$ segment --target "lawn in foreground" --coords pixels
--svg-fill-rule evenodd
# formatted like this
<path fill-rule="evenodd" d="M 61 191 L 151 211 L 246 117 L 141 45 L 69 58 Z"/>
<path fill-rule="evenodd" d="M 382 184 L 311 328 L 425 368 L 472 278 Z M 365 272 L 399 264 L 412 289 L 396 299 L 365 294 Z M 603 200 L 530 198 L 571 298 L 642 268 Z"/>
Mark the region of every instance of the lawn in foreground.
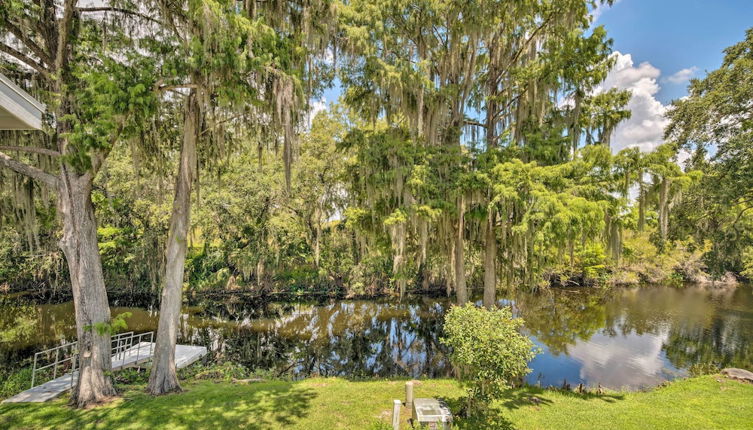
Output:
<path fill-rule="evenodd" d="M 67 408 L 65 398 L 46 404 L 0 405 L 0 428 L 111 429 L 149 429 L 156 428 L 187 429 L 206 428 L 213 429 L 236 428 L 263 429 L 370 429 L 379 421 L 388 422 L 392 399 L 404 399 L 404 381 L 374 381 L 356 382 L 334 378 L 316 378 L 295 382 L 278 381 L 246 384 L 206 381 L 193 381 L 183 384 L 186 392 L 154 398 L 143 393 L 144 386 L 129 386 L 121 398 L 107 405 L 84 411 Z M 689 428 L 750 429 L 753 425 L 753 385 L 729 380 L 719 376 L 706 376 L 679 381 L 648 392 L 581 395 L 565 392 L 528 388 L 509 391 L 504 400 L 495 405 L 494 414 L 482 422 L 458 422 L 460 428 L 579 429 L 601 428 L 618 429 L 676 429 Z M 455 404 L 463 392 L 456 382 L 449 380 L 422 380 L 415 386 L 416 397 L 442 397 Z M 408 411 L 404 410 L 404 418 L 408 418 Z"/>

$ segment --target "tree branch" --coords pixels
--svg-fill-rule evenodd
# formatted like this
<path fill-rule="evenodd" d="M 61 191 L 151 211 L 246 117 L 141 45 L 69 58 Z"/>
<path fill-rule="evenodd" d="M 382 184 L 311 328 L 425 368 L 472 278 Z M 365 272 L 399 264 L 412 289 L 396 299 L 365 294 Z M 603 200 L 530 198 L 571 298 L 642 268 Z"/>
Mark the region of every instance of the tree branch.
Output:
<path fill-rule="evenodd" d="M 45 66 L 41 64 L 13 48 L 3 43 L 0 43 L 0 52 L 3 52 L 13 57 L 22 63 L 34 69 L 44 76 L 44 77 L 49 78 L 49 73 Z"/>
<path fill-rule="evenodd" d="M 159 91 L 167 91 L 179 89 L 194 89 L 198 88 L 198 85 L 194 84 L 176 84 L 174 85 L 162 85 L 157 87 L 156 90 Z"/>
<path fill-rule="evenodd" d="M 83 13 L 112 12 L 119 13 L 127 15 L 131 15 L 163 26 L 163 25 L 159 20 L 135 11 L 127 9 L 115 7 L 80 7 L 76 10 Z"/>
<path fill-rule="evenodd" d="M 0 145 L 0 151 L 15 151 L 40 154 L 47 155 L 54 157 L 59 157 L 61 154 L 57 151 L 44 148 L 33 147 L 21 146 L 6 146 Z"/>
<path fill-rule="evenodd" d="M 465 125 L 475 126 L 479 127 L 486 128 L 486 124 L 473 120 L 467 119 L 464 120 Z"/>
<path fill-rule="evenodd" d="M 52 56 L 46 52 L 36 43 L 30 38 L 26 36 L 20 28 L 14 24 L 6 20 L 4 23 L 5 26 L 9 31 L 12 34 L 20 41 L 30 50 L 43 62 L 49 65 L 53 64 Z"/>
<path fill-rule="evenodd" d="M 58 79 L 61 79 L 67 67 L 67 63 L 69 51 L 69 42 L 74 18 L 75 6 L 78 0 L 66 0 L 64 5 L 63 14 L 59 22 L 58 29 L 58 36 L 57 47 L 55 55 L 55 60 L 54 69 Z M 58 86 L 62 85 L 58 82 Z"/>
<path fill-rule="evenodd" d="M 56 188 L 58 185 L 59 178 L 42 170 L 18 161 L 1 152 L 0 153 L 0 166 L 5 167 L 18 173 L 35 179 L 51 187 Z"/>
<path fill-rule="evenodd" d="M 545 19 L 530 35 L 524 43 L 520 48 L 514 55 L 512 59 L 508 62 L 508 66 L 510 66 L 517 61 L 520 56 L 539 32 L 541 30 L 551 21 L 554 16 L 558 14 L 559 10 L 557 9 L 548 15 Z"/>

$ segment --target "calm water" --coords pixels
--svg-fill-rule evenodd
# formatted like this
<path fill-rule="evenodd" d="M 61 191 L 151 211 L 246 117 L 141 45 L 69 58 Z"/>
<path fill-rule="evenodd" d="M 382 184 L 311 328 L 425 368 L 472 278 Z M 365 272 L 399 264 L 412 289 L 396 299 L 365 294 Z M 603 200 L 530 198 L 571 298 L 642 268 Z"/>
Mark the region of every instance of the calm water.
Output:
<path fill-rule="evenodd" d="M 615 388 L 635 388 L 648 387 L 685 374 L 692 364 L 712 362 L 725 366 L 753 368 L 753 291 L 750 286 L 731 288 L 706 288 L 689 286 L 684 288 L 647 287 L 606 291 L 594 290 L 554 290 L 538 294 L 518 294 L 500 301 L 526 320 L 527 332 L 543 350 L 530 364 L 532 371 L 527 382 L 545 385 L 577 384 L 600 385 Z M 448 376 L 452 371 L 440 342 L 442 317 L 451 302 L 440 298 L 416 297 L 402 302 L 342 300 L 319 303 L 269 303 L 261 305 L 233 297 L 184 308 L 178 342 L 207 345 L 215 358 L 230 359 L 252 368 L 272 369 L 302 377 L 310 375 L 362 377 L 381 376 Z M 36 351 L 76 337 L 71 303 L 48 305 L 21 304 L 18 299 L 0 301 L 0 364 L 19 365 Z M 139 332 L 156 330 L 157 314 L 153 308 L 112 307 L 113 314 L 130 311 L 129 329 Z"/>

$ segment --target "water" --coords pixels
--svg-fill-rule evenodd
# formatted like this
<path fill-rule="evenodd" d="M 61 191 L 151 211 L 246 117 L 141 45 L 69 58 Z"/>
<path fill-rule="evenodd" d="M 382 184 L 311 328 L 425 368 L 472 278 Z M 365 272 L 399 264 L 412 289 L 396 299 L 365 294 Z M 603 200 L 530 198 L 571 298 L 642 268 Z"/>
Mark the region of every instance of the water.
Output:
<path fill-rule="evenodd" d="M 530 364 L 529 383 L 547 385 L 577 384 L 634 389 L 649 387 L 686 374 L 692 364 L 714 362 L 723 366 L 753 368 L 753 291 L 749 285 L 732 288 L 709 288 L 688 286 L 684 288 L 656 287 L 604 290 L 553 290 L 538 294 L 517 294 L 499 301 L 526 320 L 525 330 L 543 350 Z M 229 297 L 183 308 L 178 342 L 207 345 L 213 357 L 232 360 L 254 369 L 269 369 L 302 377 L 310 375 L 360 377 L 418 376 L 439 377 L 451 375 L 452 370 L 440 341 L 442 316 L 452 302 L 442 298 L 414 297 L 399 303 L 392 301 L 339 300 L 326 302 L 266 303 L 250 302 L 239 297 Z M 75 325 L 71 303 L 45 305 L 25 304 L 17 298 L 0 300 L 0 365 L 21 366 L 35 351 L 75 338 Z M 158 317 L 155 308 L 113 307 L 112 313 L 132 312 L 128 329 L 138 332 L 155 330 Z"/>

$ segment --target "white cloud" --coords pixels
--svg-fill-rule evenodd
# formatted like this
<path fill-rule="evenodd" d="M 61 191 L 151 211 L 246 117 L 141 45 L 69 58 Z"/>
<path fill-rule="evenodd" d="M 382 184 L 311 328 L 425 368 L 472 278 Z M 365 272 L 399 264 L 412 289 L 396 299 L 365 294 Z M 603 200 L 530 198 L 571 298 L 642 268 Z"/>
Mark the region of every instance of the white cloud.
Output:
<path fill-rule="evenodd" d="M 325 111 L 328 108 L 326 98 L 322 97 L 319 101 L 315 100 L 310 102 L 309 106 L 309 110 L 306 117 L 306 129 L 310 131 L 312 124 L 313 120 L 319 112 Z"/>
<path fill-rule="evenodd" d="M 692 78 L 693 78 L 698 70 L 698 67 L 692 65 L 692 67 L 679 70 L 675 73 L 667 78 L 666 77 L 666 81 L 675 84 L 680 84 L 688 82 Z"/>
<path fill-rule="evenodd" d="M 645 152 L 651 151 L 663 142 L 664 129 L 668 123 L 665 113 L 667 108 L 654 97 L 661 90 L 657 81 L 661 74 L 660 70 L 647 62 L 635 66 L 631 55 L 616 51 L 612 54 L 617 61 L 605 80 L 596 91 L 605 91 L 612 88 L 616 88 L 631 91 L 632 97 L 627 107 L 632 113 L 631 118 L 621 123 L 616 129 L 611 140 L 612 149 L 616 152 L 627 147 L 638 147 Z"/>
<path fill-rule="evenodd" d="M 668 377 L 685 373 L 674 368 L 664 357 L 662 349 L 668 338 L 668 333 L 666 329 L 662 329 L 655 333 L 644 333 L 639 335 L 632 331 L 616 337 L 599 332 L 587 341 L 580 340 L 574 345 L 568 348 L 569 356 L 582 363 L 579 377 L 583 380 L 591 381 L 613 389 L 620 389 L 626 386 L 637 388 L 655 386 L 662 382 Z"/>

